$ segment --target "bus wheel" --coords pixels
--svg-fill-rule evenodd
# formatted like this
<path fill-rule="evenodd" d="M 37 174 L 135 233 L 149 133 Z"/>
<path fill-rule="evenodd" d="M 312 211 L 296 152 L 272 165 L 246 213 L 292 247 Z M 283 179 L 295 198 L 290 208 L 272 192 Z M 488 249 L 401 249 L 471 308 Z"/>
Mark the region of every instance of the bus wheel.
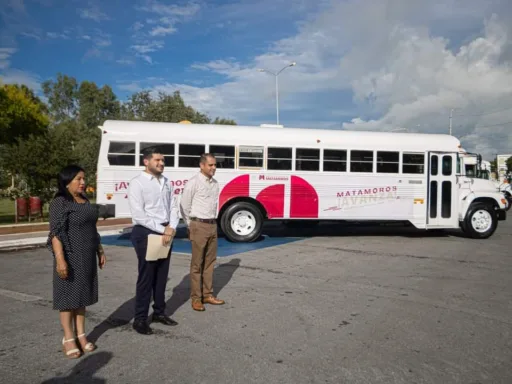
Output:
<path fill-rule="evenodd" d="M 498 222 L 496 213 L 492 206 L 482 203 L 475 203 L 470 206 L 466 215 L 464 222 L 461 226 L 466 235 L 467 235 L 471 238 L 478 239 L 485 239 L 490 237 L 496 230 Z"/>
<path fill-rule="evenodd" d="M 237 202 L 227 208 L 221 219 L 221 227 L 227 238 L 233 242 L 251 242 L 257 240 L 261 235 L 263 221 L 263 217 L 259 209 L 253 204 L 245 202 Z"/>

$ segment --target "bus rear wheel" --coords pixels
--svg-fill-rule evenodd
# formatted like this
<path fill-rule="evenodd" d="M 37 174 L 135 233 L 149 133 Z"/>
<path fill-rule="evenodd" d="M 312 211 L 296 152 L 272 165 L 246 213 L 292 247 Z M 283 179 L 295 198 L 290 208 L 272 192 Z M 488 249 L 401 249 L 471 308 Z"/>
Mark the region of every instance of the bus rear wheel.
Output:
<path fill-rule="evenodd" d="M 496 230 L 498 222 L 496 213 L 493 206 L 483 203 L 476 203 L 471 205 L 461 226 L 462 230 L 468 237 L 476 239 L 485 239 L 490 237 Z"/>
<path fill-rule="evenodd" d="M 228 239 L 233 242 L 252 242 L 258 239 L 261 235 L 263 223 L 263 216 L 259 209 L 253 204 L 246 202 L 237 202 L 227 208 L 227 209 L 223 214 L 221 220 L 221 228 Z"/>

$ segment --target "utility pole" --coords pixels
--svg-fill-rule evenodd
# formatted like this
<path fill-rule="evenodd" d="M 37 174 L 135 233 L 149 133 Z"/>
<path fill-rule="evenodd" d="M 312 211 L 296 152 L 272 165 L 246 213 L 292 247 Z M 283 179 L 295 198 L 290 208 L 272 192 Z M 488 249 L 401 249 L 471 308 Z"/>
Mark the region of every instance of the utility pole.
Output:
<path fill-rule="evenodd" d="M 453 113 L 453 109 L 450 110 L 449 125 L 449 135 L 452 135 L 452 125 Z"/>
<path fill-rule="evenodd" d="M 278 78 L 279 74 L 284 70 L 289 67 L 292 67 L 296 65 L 296 62 L 292 62 L 284 67 L 276 73 L 266 69 L 258 69 L 259 72 L 266 72 L 274 76 L 275 78 L 275 83 L 276 103 L 276 122 L 278 126 L 279 124 L 279 97 Z"/>

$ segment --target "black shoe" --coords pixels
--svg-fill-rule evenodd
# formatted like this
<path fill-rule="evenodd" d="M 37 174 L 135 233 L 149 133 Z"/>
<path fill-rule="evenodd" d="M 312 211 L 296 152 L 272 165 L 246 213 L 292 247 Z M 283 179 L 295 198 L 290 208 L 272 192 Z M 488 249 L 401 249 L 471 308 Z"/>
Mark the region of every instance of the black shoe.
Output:
<path fill-rule="evenodd" d="M 157 322 L 170 326 L 174 326 L 178 325 L 178 323 L 169 317 L 164 315 L 153 315 L 152 318 L 152 322 Z"/>
<path fill-rule="evenodd" d="M 133 329 L 140 334 L 147 335 L 151 335 L 153 332 L 149 325 L 144 321 L 137 320 L 139 321 L 134 321 L 133 325 Z"/>

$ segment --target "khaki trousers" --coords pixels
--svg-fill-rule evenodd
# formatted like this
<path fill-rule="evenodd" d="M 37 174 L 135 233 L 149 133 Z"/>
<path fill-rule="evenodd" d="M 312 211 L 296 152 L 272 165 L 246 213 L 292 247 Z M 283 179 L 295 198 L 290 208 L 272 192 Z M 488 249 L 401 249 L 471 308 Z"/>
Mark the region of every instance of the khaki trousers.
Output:
<path fill-rule="evenodd" d="M 195 221 L 191 221 L 189 228 L 192 247 L 192 254 L 190 270 L 191 300 L 199 300 L 208 297 L 213 296 L 213 277 L 214 267 L 217 255 L 217 224 L 211 224 Z"/>

